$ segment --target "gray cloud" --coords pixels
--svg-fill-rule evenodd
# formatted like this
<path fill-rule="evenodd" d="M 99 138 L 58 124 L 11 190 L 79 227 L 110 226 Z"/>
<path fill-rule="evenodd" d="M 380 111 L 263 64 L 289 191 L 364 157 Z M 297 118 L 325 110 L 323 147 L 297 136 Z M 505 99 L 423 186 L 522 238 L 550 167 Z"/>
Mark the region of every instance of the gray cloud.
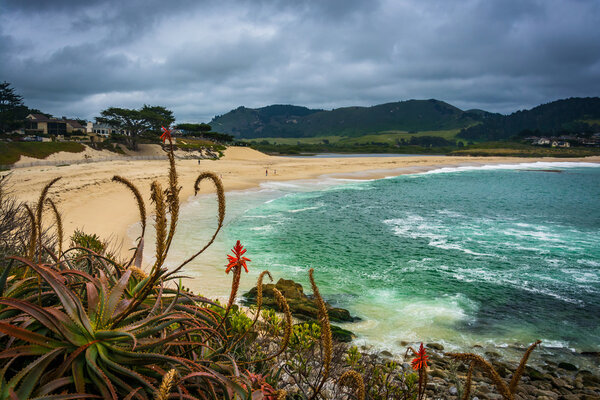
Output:
<path fill-rule="evenodd" d="M 161 104 L 173 110 L 179 121 L 205 121 L 240 105 L 257 107 L 280 102 L 325 109 L 353 105 L 371 105 L 413 98 L 438 98 L 464 109 L 478 108 L 507 113 L 564 97 L 600 95 L 600 3 L 596 0 L 474 0 L 452 1 L 435 0 L 325 1 L 157 1 L 28 1 L 4 0 L 0 7 L 0 80 L 7 80 L 25 97 L 26 104 L 57 115 L 68 115 L 92 118 L 107 106 L 138 107 L 144 104 Z"/>

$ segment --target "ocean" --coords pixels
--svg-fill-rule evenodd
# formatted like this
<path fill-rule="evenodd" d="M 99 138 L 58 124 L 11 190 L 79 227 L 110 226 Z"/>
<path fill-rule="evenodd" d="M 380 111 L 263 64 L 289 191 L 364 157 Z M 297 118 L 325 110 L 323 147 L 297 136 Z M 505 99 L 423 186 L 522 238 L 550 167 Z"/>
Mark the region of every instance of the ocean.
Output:
<path fill-rule="evenodd" d="M 267 268 L 275 278 L 293 279 L 309 289 L 307 271 L 312 267 L 323 297 L 334 305 L 346 308 L 363 321 L 343 325 L 357 334 L 358 342 L 398 351 L 403 343 L 436 342 L 451 350 L 500 352 L 515 359 L 529 343 L 541 338 L 543 349 L 536 356 L 538 361 L 558 356 L 567 359 L 581 352 L 600 352 L 600 163 L 531 163 L 527 164 L 445 168 L 420 173 L 367 181 L 326 177 L 314 180 L 263 183 L 259 189 L 228 192 L 226 224 L 214 246 L 185 269 L 185 275 L 195 279 L 185 284 L 207 296 L 227 296 L 230 278 L 224 274 L 225 256 L 238 238 L 248 250 L 251 273 L 243 276 L 242 289 L 253 287 L 259 272 Z M 167 263 L 174 266 L 205 243 L 214 228 L 216 207 L 213 196 L 203 195 L 191 199 L 182 209 L 179 230 Z M 585 357 L 573 361 L 585 365 Z"/>

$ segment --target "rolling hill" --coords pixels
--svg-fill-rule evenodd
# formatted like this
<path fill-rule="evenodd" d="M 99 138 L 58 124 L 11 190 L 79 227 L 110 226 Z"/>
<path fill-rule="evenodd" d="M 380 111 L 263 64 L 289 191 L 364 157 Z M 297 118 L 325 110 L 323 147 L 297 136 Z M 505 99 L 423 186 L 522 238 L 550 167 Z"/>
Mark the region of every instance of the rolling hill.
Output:
<path fill-rule="evenodd" d="M 564 99 L 540 105 L 529 110 L 518 111 L 507 116 L 499 114 L 492 114 L 483 119 L 481 124 L 465 128 L 456 136 L 468 140 L 482 141 L 501 140 L 508 139 L 514 136 L 539 135 L 553 135 L 565 133 L 600 132 L 600 97 L 589 98 L 574 98 Z"/>
<path fill-rule="evenodd" d="M 493 114 L 478 110 L 466 112 L 444 102 L 433 99 L 429 100 L 412 100 L 383 104 L 370 107 L 350 107 L 340 108 L 329 111 L 289 105 L 275 105 L 254 109 L 240 107 L 225 114 L 214 118 L 210 123 L 214 130 L 233 135 L 238 138 L 255 138 L 274 137 L 303 138 L 335 135 L 340 136 L 354 137 L 391 131 L 406 131 L 411 132 L 461 129 L 480 123 Z"/>

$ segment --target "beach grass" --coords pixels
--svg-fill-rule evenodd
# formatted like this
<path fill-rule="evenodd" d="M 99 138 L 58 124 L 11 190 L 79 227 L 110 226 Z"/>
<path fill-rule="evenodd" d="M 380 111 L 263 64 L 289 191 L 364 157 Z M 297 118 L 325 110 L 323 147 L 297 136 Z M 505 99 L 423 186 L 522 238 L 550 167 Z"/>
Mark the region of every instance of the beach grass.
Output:
<path fill-rule="evenodd" d="M 3 148 L 0 152 L 0 165 L 5 165 L 12 164 L 18 161 L 21 155 L 39 159 L 43 159 L 52 154 L 63 151 L 65 152 L 78 153 L 84 151 L 85 147 L 83 144 L 72 142 L 15 142 L 11 143 L 3 143 Z"/>

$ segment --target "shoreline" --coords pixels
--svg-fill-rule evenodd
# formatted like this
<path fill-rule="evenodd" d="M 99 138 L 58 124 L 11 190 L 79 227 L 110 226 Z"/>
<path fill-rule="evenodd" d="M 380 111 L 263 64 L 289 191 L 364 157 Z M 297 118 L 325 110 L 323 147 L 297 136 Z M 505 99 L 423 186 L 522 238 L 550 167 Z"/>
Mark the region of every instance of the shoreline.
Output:
<path fill-rule="evenodd" d="M 63 215 L 65 238 L 69 238 L 75 229 L 81 229 L 88 233 L 94 233 L 104 240 L 110 240 L 113 245 L 120 247 L 119 254 L 124 257 L 128 254 L 131 240 L 128 236 L 128 229 L 139 220 L 139 214 L 133 198 L 126 188 L 111 181 L 113 175 L 120 175 L 132 181 L 139 189 L 146 203 L 147 214 L 151 215 L 149 188 L 152 181 L 157 180 L 164 186 L 167 182 L 168 164 L 165 160 L 141 161 L 118 160 L 75 165 L 26 167 L 10 171 L 9 190 L 18 200 L 34 203 L 45 184 L 57 177 L 62 177 L 50 190 L 50 196 L 54 199 Z M 317 179 L 327 177 L 338 179 L 361 180 L 379 179 L 443 168 L 476 167 L 487 165 L 545 162 L 581 162 L 600 163 L 600 156 L 573 159 L 555 158 L 479 157 L 433 156 L 313 158 L 295 158 L 269 156 L 252 149 L 229 147 L 221 160 L 177 160 L 177 165 L 181 190 L 180 196 L 182 207 L 193 198 L 193 183 L 198 174 L 204 171 L 212 171 L 221 177 L 226 192 L 258 188 L 262 183 Z M 214 193 L 214 188 L 207 182 L 199 194 Z"/>
<path fill-rule="evenodd" d="M 149 199 L 149 185 L 154 180 L 158 180 L 163 186 L 167 183 L 168 165 L 166 161 L 119 161 L 77 165 L 22 168 L 12 172 L 9 186 L 18 199 L 35 203 L 43 186 L 56 176 L 65 175 L 50 191 L 50 197 L 54 198 L 63 215 L 66 242 L 75 228 L 81 228 L 88 233 L 96 233 L 103 239 L 108 239 L 121 244 L 120 255 L 129 255 L 128 249 L 133 240 L 127 233 L 139 220 L 138 211 L 133 198 L 127 189 L 110 181 L 112 176 L 118 174 L 130 179 L 139 188 L 146 203 L 148 216 L 153 213 Z M 494 157 L 453 157 L 445 156 L 407 157 L 315 158 L 311 159 L 301 158 L 296 159 L 264 155 L 246 148 L 228 150 L 224 159 L 215 161 L 202 160 L 199 166 L 197 160 L 177 160 L 180 184 L 183 188 L 180 196 L 182 208 L 193 200 L 193 181 L 200 172 L 208 170 L 222 176 L 226 192 L 260 189 L 262 184 L 270 182 L 288 182 L 302 180 L 320 180 L 328 178 L 351 181 L 380 179 L 447 168 L 455 170 L 504 165 L 508 168 L 516 168 L 518 164 L 549 163 L 600 163 L 600 157 L 577 159 Z M 212 185 L 207 183 L 202 185 L 200 196 L 215 192 Z M 380 347 L 361 338 L 356 344 Z M 204 280 L 203 284 L 211 282 L 212 277 L 208 273 Z M 558 353 L 569 352 L 569 349 L 561 349 Z M 269 175 L 265 177 L 265 168 L 269 168 Z M 343 327 L 352 330 L 351 324 Z M 578 353 L 577 357 L 586 357 Z"/>

